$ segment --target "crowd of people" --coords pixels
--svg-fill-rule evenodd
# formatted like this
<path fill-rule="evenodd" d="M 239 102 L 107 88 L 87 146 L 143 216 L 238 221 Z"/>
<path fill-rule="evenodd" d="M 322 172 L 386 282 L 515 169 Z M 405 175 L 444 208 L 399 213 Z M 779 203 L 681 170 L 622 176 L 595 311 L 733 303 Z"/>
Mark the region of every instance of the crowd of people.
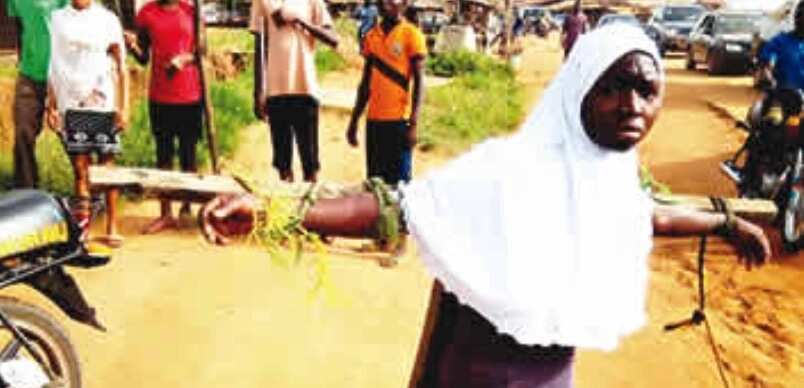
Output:
<path fill-rule="evenodd" d="M 584 34 L 586 22 L 579 5 L 565 24 L 565 63 L 519 131 L 509 138 L 489 140 L 424 178 L 412 179 L 412 156 L 424 94 L 423 66 L 427 51 L 423 33 L 403 17 L 407 0 L 382 0 L 379 4 L 380 22 L 360 28 L 361 52 L 365 60 L 354 108 L 345 135 L 347 143 L 357 147 L 359 121 L 367 107 L 365 143 L 367 178 L 376 177 L 385 183 L 364 192 L 310 202 L 300 220 L 307 230 L 329 236 L 376 237 L 382 226 L 397 222 L 417 240 L 425 265 L 437 281 L 433 301 L 442 311 L 421 352 L 422 369 L 412 384 L 423 387 L 572 387 L 574 355 L 576 348 L 615 349 L 621 339 L 644 325 L 648 257 L 652 236 L 718 234 L 735 246 L 747 266 L 762 265 L 770 256 L 769 242 L 761 228 L 731 213 L 706 213 L 656 205 L 639 185 L 637 145 L 647 136 L 663 104 L 665 73 L 655 43 L 638 28 L 615 24 Z M 37 187 L 34 145 L 44 121 L 60 135 L 73 166 L 78 219 L 88 221 L 89 184 L 87 172 L 94 153 L 101 164 L 110 164 L 120 151 L 119 132 L 127 127 L 128 106 L 126 56 L 130 52 L 140 63 L 150 62 L 149 110 L 158 168 L 171 169 L 176 155 L 184 172 L 198 169 L 195 152 L 204 119 L 198 57 L 202 54 L 193 7 L 182 0 L 155 0 L 137 12 L 136 31 L 124 32 L 117 17 L 94 0 L 8 0 L 9 13 L 19 18 L 21 29 L 20 72 L 15 91 L 15 181 L 18 187 Z M 318 135 L 320 96 L 314 63 L 316 40 L 335 47 L 340 42 L 323 0 L 253 1 L 250 25 L 255 37 L 254 113 L 267 121 L 271 135 L 273 164 L 281 181 L 293 182 L 292 158 L 294 138 L 301 161 L 303 182 L 315 184 L 319 174 Z M 270 217 L 252 195 L 217 197 L 202 209 L 203 231 L 210 242 L 223 243 Z M 770 42 L 762 57 L 781 82 L 798 82 L 802 77 L 804 6 L 796 7 L 796 30 Z M 170 202 L 162 201 L 159 217 L 143 231 L 151 234 L 177 225 Z M 104 243 L 118 246 L 123 242 L 115 226 L 115 191 L 106 196 L 109 214 Z M 178 214 L 190 214 L 190 205 L 184 202 Z"/>
<path fill-rule="evenodd" d="M 155 0 L 147 3 L 137 12 L 132 31 L 124 31 L 117 16 L 96 0 L 48 0 L 42 1 L 8 0 L 8 15 L 17 18 L 20 33 L 19 68 L 14 101 L 14 183 L 16 188 L 33 188 L 39 185 L 34 145 L 44 123 L 58 134 L 73 166 L 75 204 L 73 210 L 80 224 L 88 231 L 91 208 L 89 167 L 92 162 L 110 166 L 121 151 L 120 134 L 127 126 L 129 111 L 127 53 L 144 65 L 150 63 L 150 84 L 148 90 L 148 109 L 158 169 L 172 169 L 177 157 L 182 171 L 194 173 L 198 169 L 196 151 L 204 127 L 202 72 L 198 61 L 204 50 L 192 2 L 185 0 Z M 255 33 L 254 115 L 269 124 L 274 165 L 281 181 L 294 182 L 292 166 L 294 138 L 302 165 L 302 180 L 315 183 L 320 169 L 318 142 L 320 94 L 314 59 L 316 40 L 335 47 L 339 40 L 324 0 L 291 1 L 280 4 L 265 0 L 253 1 L 249 29 Z M 346 135 L 348 142 L 357 147 L 357 130 L 364 108 L 369 105 L 366 140 L 367 174 L 381 176 L 389 185 L 410 180 L 412 160 L 411 151 L 416 139 L 416 126 L 423 95 L 423 62 L 427 52 L 421 31 L 402 17 L 407 0 L 385 0 L 364 16 L 359 38 L 366 61 L 355 110 Z M 179 226 L 182 219 L 192 219 L 190 202 L 182 202 L 177 220 L 169 200 L 160 200 L 160 215 L 141 232 L 154 233 Z M 107 213 L 105 234 L 92 239 L 117 248 L 124 241 L 117 228 L 117 190 L 105 191 Z M 383 23 L 374 23 L 379 13 Z"/>

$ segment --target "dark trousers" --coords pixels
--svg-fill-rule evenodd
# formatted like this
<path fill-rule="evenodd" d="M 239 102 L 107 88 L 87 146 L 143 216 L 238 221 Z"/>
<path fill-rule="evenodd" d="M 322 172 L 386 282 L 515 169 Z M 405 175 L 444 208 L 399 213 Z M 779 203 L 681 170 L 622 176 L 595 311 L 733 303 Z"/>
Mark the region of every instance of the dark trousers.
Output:
<path fill-rule="evenodd" d="M 157 166 L 161 169 L 172 169 L 176 150 L 176 140 L 178 140 L 178 152 L 181 170 L 193 172 L 197 170 L 197 164 L 196 147 L 201 135 L 203 111 L 200 103 L 182 104 L 164 104 L 151 101 L 149 105 L 150 120 L 156 146 Z"/>
<path fill-rule="evenodd" d="M 392 121 L 376 121 L 368 120 L 366 130 L 367 177 L 381 177 L 384 182 L 390 185 L 395 185 L 400 182 L 407 182 L 411 180 L 412 158 L 412 151 L 407 138 L 408 125 L 406 120 Z"/>
<path fill-rule="evenodd" d="M 292 143 L 295 136 L 305 178 L 315 175 L 320 168 L 318 145 L 318 126 L 319 104 L 315 98 L 305 95 L 287 95 L 271 97 L 267 99 L 267 110 L 273 150 L 273 166 L 281 172 L 287 172 L 291 170 L 293 151 Z"/>
<path fill-rule="evenodd" d="M 31 188 L 38 186 L 38 171 L 35 156 L 35 148 L 36 140 L 42 129 L 44 108 L 47 88 L 45 82 L 37 82 L 21 74 L 17 77 L 13 109 L 15 130 L 14 153 L 14 183 L 17 188 Z"/>
<path fill-rule="evenodd" d="M 436 299 L 430 301 L 439 305 L 429 338 L 422 337 L 422 341 L 429 341 L 428 347 L 420 348 L 420 358 L 418 367 L 422 369 L 410 386 L 417 388 L 449 388 L 456 387 L 479 388 L 514 388 L 523 387 L 556 388 L 572 388 L 573 382 L 574 348 L 555 346 L 546 347 L 521 345 L 508 335 L 500 334 L 492 324 L 471 307 L 461 304 L 453 294 L 441 291 L 438 286 L 434 292 Z"/>

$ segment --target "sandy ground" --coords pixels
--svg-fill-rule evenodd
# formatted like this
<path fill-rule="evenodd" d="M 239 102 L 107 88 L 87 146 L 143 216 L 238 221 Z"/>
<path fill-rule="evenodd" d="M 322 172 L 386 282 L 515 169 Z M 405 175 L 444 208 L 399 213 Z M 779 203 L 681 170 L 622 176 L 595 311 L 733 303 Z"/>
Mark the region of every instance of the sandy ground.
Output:
<path fill-rule="evenodd" d="M 414 359 L 431 283 L 413 250 L 393 269 L 382 268 L 371 257 L 333 255 L 329 260 L 332 285 L 338 290 L 338 303 L 326 304 L 308 297 L 309 282 L 303 269 L 287 270 L 274 267 L 260 249 L 243 245 L 224 248 L 205 245 L 193 229 L 154 236 L 140 236 L 136 233 L 157 211 L 154 203 L 128 205 L 122 221 L 127 240 L 110 265 L 97 270 L 72 270 L 110 332 L 100 333 L 69 321 L 56 312 L 70 332 L 81 356 L 86 387 L 405 387 Z M 731 250 L 721 244 L 711 244 L 708 270 L 709 314 L 733 387 L 799 387 L 804 380 L 804 257 L 784 257 L 760 271 L 747 272 L 736 266 Z M 658 239 L 650 263 L 652 273 L 648 307 L 650 323 L 613 353 L 581 352 L 577 366 L 578 387 L 715 387 L 720 385 L 703 328 L 689 328 L 665 335 L 662 324 L 688 317 L 695 303 L 695 241 L 691 239 Z M 668 60 L 668 86 L 665 108 L 649 140 L 642 146 L 643 159 L 658 177 L 678 192 L 734 194 L 732 187 L 717 171 L 717 162 L 739 146 L 739 134 L 707 106 L 706 98 L 738 107 L 747 105 L 752 96 L 746 78 L 709 78 L 702 74 L 684 71 L 681 59 Z M 345 182 L 358 180 L 364 175 L 362 150 L 350 149 L 342 138 L 348 117 L 344 113 L 325 111 L 321 117 L 322 178 Z M 555 42 L 530 43 L 521 71 L 531 101 L 535 100 L 561 61 Z M 266 130 L 260 126 L 244 130 L 243 147 L 229 166 L 272 176 Z M 417 153 L 416 175 L 445 161 L 445 155 Z M 53 310 L 44 299 L 22 288 L 11 292 Z"/>

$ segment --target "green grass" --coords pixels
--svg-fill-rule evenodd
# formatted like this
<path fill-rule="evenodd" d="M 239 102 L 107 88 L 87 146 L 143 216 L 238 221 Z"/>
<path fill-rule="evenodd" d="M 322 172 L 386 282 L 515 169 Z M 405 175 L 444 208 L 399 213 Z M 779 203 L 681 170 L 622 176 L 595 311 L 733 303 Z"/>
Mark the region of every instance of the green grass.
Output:
<path fill-rule="evenodd" d="M 253 53 L 254 49 L 254 37 L 247 29 L 214 28 L 210 28 L 207 35 L 209 52 L 242 52 Z M 318 76 L 321 76 L 329 72 L 343 70 L 346 66 L 346 61 L 336 51 L 325 45 L 319 44 L 316 51 L 315 58 L 315 62 Z M 356 34 L 356 27 L 352 21 L 347 19 L 337 19 L 335 22 L 335 28 L 339 36 L 346 36 L 343 34 Z"/>
<path fill-rule="evenodd" d="M 0 62 L 0 80 L 5 79 L 12 80 L 16 78 L 17 72 L 17 66 L 13 63 L 8 63 Z"/>
<path fill-rule="evenodd" d="M 319 77 L 329 72 L 343 70 L 347 64 L 344 58 L 334 50 L 327 46 L 318 46 L 315 56 L 315 62 L 317 73 Z"/>
<path fill-rule="evenodd" d="M 230 157 L 236 150 L 238 142 L 238 131 L 255 121 L 252 111 L 252 73 L 250 69 L 238 75 L 235 79 L 227 81 L 216 81 L 212 83 L 210 93 L 213 104 L 214 120 L 218 144 L 218 152 L 221 157 Z M 130 129 L 123 134 L 123 154 L 117 159 L 119 164 L 128 166 L 149 167 L 155 166 L 155 147 L 151 132 L 147 106 L 147 99 L 143 98 L 135 104 L 131 118 Z M 209 164 L 209 156 L 206 136 L 202 136 L 202 140 L 198 145 L 197 155 L 200 167 Z"/>
<path fill-rule="evenodd" d="M 211 93 L 215 114 L 219 156 L 230 157 L 237 148 L 239 130 L 255 121 L 251 108 L 251 74 L 248 70 L 233 80 L 224 82 L 212 82 Z M 122 135 L 123 153 L 117 157 L 117 164 L 141 167 L 155 167 L 155 148 L 150 128 L 146 97 L 134 104 L 129 127 Z M 73 176 L 69 161 L 60 142 L 53 134 L 48 132 L 42 135 L 37 143 L 36 155 L 39 167 L 41 188 L 52 192 L 66 195 L 72 192 Z M 3 150 L 0 154 L 0 188 L 7 189 L 11 187 L 13 180 L 13 162 L 11 150 Z M 200 166 L 206 165 L 210 162 L 205 139 L 198 146 L 198 158 Z"/>
<path fill-rule="evenodd" d="M 207 28 L 207 52 L 214 52 L 228 51 L 235 52 L 254 52 L 254 40 L 253 36 L 247 29 L 239 28 Z"/>
<path fill-rule="evenodd" d="M 433 57 L 427 64 L 428 71 L 438 70 L 440 74 L 449 74 L 455 77 L 450 84 L 428 90 L 419 129 L 420 147 L 425 150 L 433 148 L 443 149 L 449 152 L 457 152 L 488 137 L 513 132 L 524 114 L 523 97 L 520 84 L 515 80 L 515 74 L 510 67 L 478 54 L 458 52 L 441 57 Z"/>

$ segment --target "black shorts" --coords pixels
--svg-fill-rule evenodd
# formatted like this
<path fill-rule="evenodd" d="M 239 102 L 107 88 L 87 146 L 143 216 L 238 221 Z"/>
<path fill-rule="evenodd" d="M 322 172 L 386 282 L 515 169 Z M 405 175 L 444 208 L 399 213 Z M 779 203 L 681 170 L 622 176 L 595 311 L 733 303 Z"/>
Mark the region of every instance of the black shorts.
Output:
<path fill-rule="evenodd" d="M 64 124 L 62 138 L 66 153 L 70 155 L 75 155 L 96 153 L 100 155 L 112 155 L 119 154 L 121 150 L 119 134 L 114 124 L 114 112 L 109 112 L 74 110 L 68 110 L 64 116 Z"/>
<path fill-rule="evenodd" d="M 318 146 L 318 125 L 319 105 L 317 100 L 311 96 L 305 95 L 286 95 L 267 98 L 267 111 L 270 128 L 273 152 L 273 166 L 280 171 L 290 171 L 293 153 L 292 144 L 295 136 L 305 178 L 314 174 L 320 169 Z"/>
<path fill-rule="evenodd" d="M 368 120 L 366 127 L 366 149 L 367 177 L 381 177 L 386 184 L 396 185 L 400 182 L 409 182 L 411 178 L 412 162 L 412 149 L 409 144 L 407 134 L 409 127 L 406 120 L 392 121 L 376 121 Z"/>
<path fill-rule="evenodd" d="M 157 167 L 164 169 L 171 169 L 176 152 L 176 140 L 178 140 L 178 151 L 180 164 L 183 171 L 196 171 L 197 165 L 196 147 L 202 133 L 203 113 L 202 106 L 199 102 L 184 104 L 166 104 L 149 101 L 149 112 L 151 123 L 151 127 L 156 147 Z"/>

